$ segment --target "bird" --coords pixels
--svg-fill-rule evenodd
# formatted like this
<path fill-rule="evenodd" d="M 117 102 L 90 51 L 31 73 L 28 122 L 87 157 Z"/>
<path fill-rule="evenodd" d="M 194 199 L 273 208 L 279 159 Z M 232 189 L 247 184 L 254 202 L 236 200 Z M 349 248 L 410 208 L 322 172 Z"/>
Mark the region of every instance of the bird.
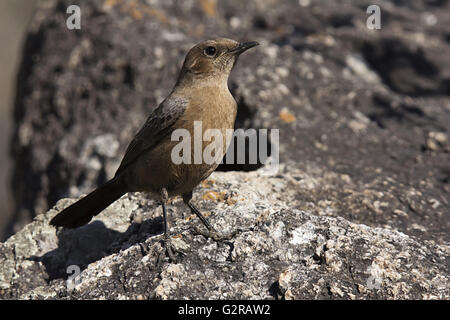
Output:
<path fill-rule="evenodd" d="M 68 228 L 76 228 L 87 224 L 94 217 L 127 192 L 145 192 L 162 205 L 165 240 L 169 241 L 167 218 L 167 204 L 170 199 L 181 196 L 184 202 L 209 230 L 216 231 L 192 202 L 193 190 L 199 183 L 207 178 L 218 166 L 219 162 L 194 161 L 174 162 L 172 150 L 180 142 L 172 139 L 173 133 L 180 129 L 194 137 L 195 123 L 201 123 L 202 134 L 209 129 L 217 129 L 222 135 L 224 141 L 211 141 L 218 151 L 214 156 L 221 159 L 226 153 L 230 140 L 230 133 L 234 127 L 237 111 L 237 104 L 228 87 L 228 78 L 239 56 L 249 49 L 259 45 L 257 41 L 241 42 L 226 38 L 217 38 L 200 42 L 189 50 L 185 58 L 176 82 L 170 93 L 151 113 L 144 124 L 127 147 L 125 154 L 113 178 L 76 202 L 61 211 L 50 221 L 50 225 Z M 203 140 L 200 144 L 203 151 L 208 144 Z M 196 142 L 192 138 L 190 146 L 193 150 Z M 190 160 L 194 160 L 194 152 L 191 152 Z"/>

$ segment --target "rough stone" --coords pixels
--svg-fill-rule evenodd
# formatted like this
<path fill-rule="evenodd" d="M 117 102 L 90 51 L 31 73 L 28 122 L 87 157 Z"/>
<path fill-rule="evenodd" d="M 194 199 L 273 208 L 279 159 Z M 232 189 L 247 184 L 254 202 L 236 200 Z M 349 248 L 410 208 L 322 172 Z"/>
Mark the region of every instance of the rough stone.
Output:
<path fill-rule="evenodd" d="M 314 178 L 305 176 L 299 181 L 295 169 L 287 168 L 277 176 L 269 178 L 258 171 L 247 173 L 214 173 L 208 181 L 197 189 L 195 200 L 214 226 L 224 233 L 239 231 L 230 241 L 217 242 L 201 234 L 202 223 L 186 214 L 188 209 L 178 200 L 169 207 L 170 230 L 174 247 L 181 252 L 176 263 L 169 263 L 162 253 L 162 228 L 161 211 L 158 204 L 148 200 L 141 194 L 131 194 L 124 196 L 97 217 L 88 225 L 75 230 L 57 230 L 48 224 L 50 219 L 74 199 L 59 200 L 55 207 L 45 214 L 39 216 L 22 230 L 0 245 L 0 299 L 43 299 L 337 299 L 449 299 L 450 295 L 448 270 L 450 246 L 436 244 L 433 240 L 423 241 L 390 228 L 375 228 L 338 218 L 318 215 L 294 208 L 297 202 L 296 197 L 305 183 L 315 184 Z M 226 191 L 225 199 L 202 199 L 203 193 Z M 81 270 L 78 280 L 73 280 L 73 270 Z M 230 197 L 236 201 L 227 202 Z"/>

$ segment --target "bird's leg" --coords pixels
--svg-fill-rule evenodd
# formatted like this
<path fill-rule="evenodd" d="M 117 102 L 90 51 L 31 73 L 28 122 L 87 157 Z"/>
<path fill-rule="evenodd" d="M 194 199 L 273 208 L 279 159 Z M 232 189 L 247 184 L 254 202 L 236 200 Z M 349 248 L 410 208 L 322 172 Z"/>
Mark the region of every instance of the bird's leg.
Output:
<path fill-rule="evenodd" d="M 194 227 L 195 232 L 204 236 L 208 238 L 210 238 L 216 241 L 222 241 L 229 240 L 238 232 L 232 232 L 231 234 L 225 235 L 220 234 L 206 219 L 196 207 L 191 203 L 192 195 L 192 191 L 188 193 L 183 195 L 183 200 L 186 205 L 190 208 L 192 214 L 193 213 L 197 215 L 197 216 L 202 222 L 208 230 L 208 232 L 205 232 L 198 229 Z"/>
<path fill-rule="evenodd" d="M 168 230 L 167 213 L 166 204 L 167 206 L 168 197 L 168 193 L 167 191 L 164 187 L 161 191 L 161 201 L 163 213 L 164 231 L 164 245 L 166 252 L 169 257 L 170 261 L 174 262 L 177 261 L 177 260 L 174 254 L 177 250 L 173 247 Z"/>
<path fill-rule="evenodd" d="M 192 196 L 192 192 L 183 195 L 183 200 L 186 205 L 190 208 L 192 214 L 193 212 L 202 222 L 206 227 L 208 230 L 212 231 L 217 232 L 215 229 L 206 219 L 201 213 L 191 202 Z"/>

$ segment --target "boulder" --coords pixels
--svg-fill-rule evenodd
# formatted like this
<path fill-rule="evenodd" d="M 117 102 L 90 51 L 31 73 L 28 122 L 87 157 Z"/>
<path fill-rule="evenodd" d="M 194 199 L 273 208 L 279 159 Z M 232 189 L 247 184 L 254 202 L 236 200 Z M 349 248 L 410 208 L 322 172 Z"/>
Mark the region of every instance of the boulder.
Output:
<path fill-rule="evenodd" d="M 38 216 L 22 230 L 0 245 L 0 299 L 250 299 L 448 299 L 450 295 L 448 284 L 448 262 L 449 246 L 436 244 L 433 240 L 422 241 L 391 228 L 375 228 L 351 222 L 342 218 L 329 217 L 325 211 L 320 216 L 297 208 L 297 194 L 316 188 L 316 179 L 286 167 L 275 177 L 268 177 L 259 170 L 248 173 L 228 172 L 216 172 L 198 188 L 194 199 L 211 223 L 224 235 L 231 235 L 230 240 L 220 241 L 209 236 L 200 221 L 191 215 L 181 200 L 172 202 L 168 211 L 171 240 L 178 253 L 177 262 L 169 262 L 162 247 L 162 229 L 161 208 L 141 194 L 129 194 L 122 197 L 87 225 L 75 230 L 57 230 L 48 224 L 50 219 L 75 199 L 62 199 L 48 212 Z"/>

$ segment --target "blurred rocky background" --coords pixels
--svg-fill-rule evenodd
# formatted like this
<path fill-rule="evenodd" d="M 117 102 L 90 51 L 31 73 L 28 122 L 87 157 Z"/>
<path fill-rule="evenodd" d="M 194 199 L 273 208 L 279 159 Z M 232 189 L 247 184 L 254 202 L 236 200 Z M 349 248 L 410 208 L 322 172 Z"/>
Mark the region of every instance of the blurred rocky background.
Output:
<path fill-rule="evenodd" d="M 0 248 L 8 268 L 0 276 L 0 297 L 45 297 L 50 296 L 119 298 L 104 284 L 98 284 L 99 292 L 68 292 L 61 288 L 68 262 L 84 265 L 87 284 L 98 281 L 98 270 L 111 267 L 115 283 L 124 286 L 120 297 L 201 298 L 190 291 L 199 280 L 219 297 L 276 298 L 448 298 L 450 159 L 450 3 L 444 0 L 340 1 L 233 1 L 184 1 L 134 0 L 78 1 L 49 0 L 39 1 L 26 38 L 18 76 L 11 153 L 13 161 L 12 182 L 15 210 L 5 229 L 5 236 L 17 233 Z M 186 51 L 198 41 L 218 36 L 261 42 L 261 46 L 241 58 L 230 79 L 230 87 L 239 104 L 237 128 L 280 128 L 280 174 L 260 181 L 250 167 L 222 166 L 217 176 L 221 190 L 209 191 L 214 182 L 198 187 L 196 199 L 212 211 L 211 222 L 239 226 L 239 213 L 247 212 L 242 223 L 255 232 L 243 233 L 236 240 L 223 260 L 193 249 L 176 271 L 168 264 L 156 267 L 146 277 L 157 282 L 141 289 L 133 287 L 132 278 L 116 262 L 135 264 L 137 258 L 148 257 L 157 246 L 154 236 L 161 231 L 155 204 L 145 204 L 145 196 L 128 196 L 111 210 L 124 218 L 99 226 L 95 221 L 84 233 L 56 232 L 46 222 L 61 206 L 44 214 L 62 198 L 81 196 L 112 176 L 128 143 L 153 108 L 170 92 Z M 220 278 L 215 263 L 219 260 L 238 270 L 225 282 L 234 280 L 237 290 L 215 292 L 213 283 L 207 283 L 194 274 L 188 287 L 153 279 L 182 277 L 187 268 L 210 268 L 212 279 Z M 66 7 L 77 3 L 82 9 L 81 31 L 66 29 Z M 374 3 L 381 7 L 381 30 L 371 30 L 366 27 L 367 7 Z M 176 231 L 189 239 L 199 237 L 188 232 L 179 206 L 171 212 Z M 388 279 L 380 293 L 368 290 L 363 283 L 370 277 Z M 82 248 L 91 246 L 93 233 L 98 234 L 98 247 L 87 257 Z M 240 189 L 262 206 L 253 207 L 237 194 Z M 254 191 L 244 188 L 246 173 Z M 262 272 L 266 277 L 255 285 L 252 281 Z M 150 222 L 143 228 L 142 215 L 147 214 Z M 268 249 L 265 266 L 257 265 Z M 286 278 L 294 279 L 290 294 Z M 33 272 L 41 276 L 27 282 Z M 270 250 L 260 243 L 274 243 Z M 213 208 L 218 201 L 226 207 Z M 215 245 L 210 238 L 204 245 Z M 36 221 L 21 229 L 36 217 Z"/>
<path fill-rule="evenodd" d="M 17 69 L 22 57 L 22 46 L 24 38 L 26 34 L 26 28 L 31 17 L 35 1 L 23 0 L 5 0 L 0 2 L 0 38 L 2 42 L 2 48 L 0 51 L 0 84 L 0 203 L 2 204 L 0 208 L 0 238 L 3 238 L 4 230 L 13 209 L 11 190 L 9 180 L 12 168 L 10 158 L 11 160 L 9 149 L 10 135 L 12 128 L 12 115 Z"/>

